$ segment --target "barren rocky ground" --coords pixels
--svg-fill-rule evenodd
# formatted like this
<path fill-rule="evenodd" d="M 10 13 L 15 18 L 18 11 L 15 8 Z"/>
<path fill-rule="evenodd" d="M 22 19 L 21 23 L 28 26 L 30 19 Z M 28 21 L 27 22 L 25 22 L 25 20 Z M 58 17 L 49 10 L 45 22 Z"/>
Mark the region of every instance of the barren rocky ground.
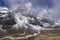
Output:
<path fill-rule="evenodd" d="M 60 40 L 60 30 L 41 30 L 41 33 L 36 36 L 33 36 L 26 39 L 14 39 L 15 40 Z M 10 35 L 12 34 L 8 34 L 7 37 L 11 36 L 16 38 L 19 37 L 25 36 L 24 32 L 23 34 L 15 33 L 17 34 Z M 14 40 L 12 39 L 14 38 L 9 39 L 11 38 L 5 38 L 1 40 Z M 1 38 L 3 38 L 3 36 L 0 37 Z M 5 36 L 6 36 L 6 35 L 5 34 Z"/>

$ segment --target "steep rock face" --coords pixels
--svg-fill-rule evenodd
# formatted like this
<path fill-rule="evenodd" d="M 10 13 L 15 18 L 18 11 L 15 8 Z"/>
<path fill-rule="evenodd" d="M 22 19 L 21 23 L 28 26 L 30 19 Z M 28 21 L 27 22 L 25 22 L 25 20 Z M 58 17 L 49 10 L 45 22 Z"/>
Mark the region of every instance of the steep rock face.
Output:
<path fill-rule="evenodd" d="M 2 10 L 0 14 L 2 15 L 0 16 L 0 25 L 3 25 L 1 27 L 2 30 L 6 30 L 8 33 L 9 31 L 15 30 L 15 31 L 19 31 L 20 32 L 20 31 L 23 31 L 23 28 L 26 32 L 27 30 L 32 29 L 32 31 L 29 32 L 36 31 L 36 32 L 40 30 L 38 28 L 36 25 L 32 25 L 34 20 L 36 20 L 36 19 L 34 19 L 34 16 L 30 12 L 26 12 L 31 10 L 26 9 L 26 8 L 23 7 L 22 8 L 19 5 L 18 8 L 16 7 L 17 8 L 11 11 L 11 10 L 8 9 L 8 10 L 6 9 L 4 10 L 4 9 L 1 9 Z M 33 18 L 34 20 L 31 20 L 33 22 L 30 24 L 30 22 L 27 22 L 30 21 L 30 19 L 32 19 Z M 35 21 L 36 23 L 33 23 L 38 25 L 37 22 Z M 26 16 L 30 14 L 30 16 Z M 26 13 L 25 15 L 24 13 Z M 34 34 L 35 32 L 33 32 Z M 20 8 L 20 9 L 17 9 Z M 36 30 L 33 30 L 36 29 Z M 26 25 L 24 26 L 24 25 Z M 3 31 L 3 32 L 5 32 Z M 7 10 L 7 11 L 6 11 Z M 5 12 L 4 12 L 5 11 Z M 32 17 L 31 16 L 32 16 Z M 31 25 L 31 26 L 30 25 Z"/>

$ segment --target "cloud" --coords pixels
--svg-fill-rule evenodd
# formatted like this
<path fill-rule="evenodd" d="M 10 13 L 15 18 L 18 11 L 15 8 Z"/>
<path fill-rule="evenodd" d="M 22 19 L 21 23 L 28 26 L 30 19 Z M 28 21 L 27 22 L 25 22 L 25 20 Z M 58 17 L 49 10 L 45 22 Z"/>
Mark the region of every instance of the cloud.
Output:
<path fill-rule="evenodd" d="M 28 7 L 26 8 L 31 8 L 36 12 L 41 11 L 43 9 L 53 10 L 50 12 L 49 11 L 49 15 L 53 18 L 59 18 L 60 16 L 59 12 L 60 14 L 60 0 L 3 0 L 6 4 L 7 6 L 11 7 L 15 5 L 16 6 L 18 4 L 24 4 Z"/>
<path fill-rule="evenodd" d="M 60 0 L 53 0 L 53 7 L 51 9 L 50 15 L 53 19 L 57 19 L 56 20 L 60 18 Z"/>

